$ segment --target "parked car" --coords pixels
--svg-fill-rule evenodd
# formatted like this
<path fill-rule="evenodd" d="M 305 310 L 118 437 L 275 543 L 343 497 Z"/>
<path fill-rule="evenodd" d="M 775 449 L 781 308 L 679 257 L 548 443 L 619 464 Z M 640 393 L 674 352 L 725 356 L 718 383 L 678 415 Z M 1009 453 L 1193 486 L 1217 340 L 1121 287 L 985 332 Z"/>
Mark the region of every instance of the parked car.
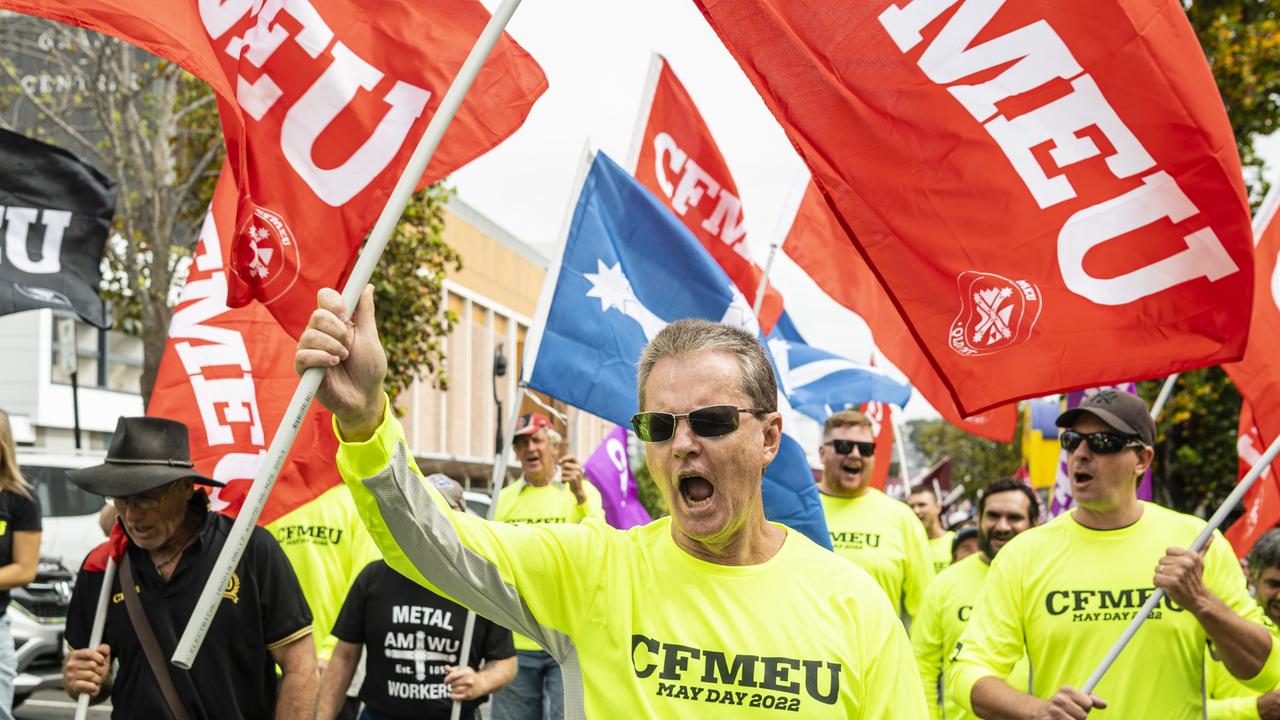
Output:
<path fill-rule="evenodd" d="M 97 517 L 104 503 L 102 498 L 85 492 L 70 482 L 66 470 L 96 465 L 102 462 L 103 453 L 49 452 L 24 449 L 18 451 L 20 469 L 39 499 L 43 515 L 40 557 L 36 579 L 25 587 L 13 589 L 7 615 L 10 621 L 17 657 L 17 675 L 15 683 L 15 707 L 36 690 L 62 687 L 61 671 L 66 615 L 74 582 L 74 574 L 89 551 L 105 540 Z"/>
<path fill-rule="evenodd" d="M 487 493 L 481 493 L 468 490 L 463 493 L 464 497 L 464 501 L 469 513 L 483 518 L 487 518 L 489 509 L 492 503 L 492 497 Z"/>

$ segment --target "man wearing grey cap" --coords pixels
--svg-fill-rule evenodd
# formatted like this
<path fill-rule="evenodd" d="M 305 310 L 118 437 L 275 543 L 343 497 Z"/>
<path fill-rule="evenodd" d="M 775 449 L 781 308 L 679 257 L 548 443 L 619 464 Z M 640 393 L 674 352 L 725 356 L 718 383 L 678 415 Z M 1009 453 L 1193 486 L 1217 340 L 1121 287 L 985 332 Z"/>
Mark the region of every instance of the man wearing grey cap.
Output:
<path fill-rule="evenodd" d="M 1143 402 L 1132 394 L 1109 389 L 1098 391 L 1057 419 L 1076 509 L 1012 539 L 993 561 L 981 595 L 958 645 L 948 678 L 948 691 L 966 710 L 982 718 L 1028 718 L 1145 717 L 1190 720 L 1203 717 L 1205 660 L 1211 649 L 1231 674 L 1259 693 L 1270 689 L 1280 680 L 1280 657 L 1265 626 L 1262 611 L 1249 595 L 1245 578 L 1227 541 L 1218 532 L 1202 554 L 1186 551 L 1206 524 L 1201 519 L 1137 500 L 1137 486 L 1154 456 L 1155 425 Z M 1158 586 L 1168 593 L 1090 695 L 1078 690 Z M 1031 663 L 1032 693 L 1016 690 L 1003 680 L 1024 653 Z"/>

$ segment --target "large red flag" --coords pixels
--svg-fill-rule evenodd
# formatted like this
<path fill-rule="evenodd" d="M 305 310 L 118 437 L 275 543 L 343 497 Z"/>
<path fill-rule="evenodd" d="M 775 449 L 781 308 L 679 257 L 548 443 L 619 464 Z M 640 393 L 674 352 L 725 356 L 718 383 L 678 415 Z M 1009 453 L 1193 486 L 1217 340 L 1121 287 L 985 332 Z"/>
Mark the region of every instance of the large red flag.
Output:
<path fill-rule="evenodd" d="M 807 187 L 783 246 L 783 251 L 804 270 L 825 293 L 837 302 L 861 316 L 871 329 L 873 340 L 886 358 L 908 377 L 914 387 L 949 422 L 971 433 L 1002 442 L 1011 442 L 1017 420 L 1016 409 L 1010 404 L 967 418 L 963 417 L 947 389 L 914 340 L 874 274 L 851 245 L 812 181 Z"/>
<path fill-rule="evenodd" d="M 1280 264 L 1276 261 L 1280 253 L 1280 222 L 1275 221 L 1280 207 L 1280 187 L 1273 187 L 1255 217 L 1255 290 L 1251 320 L 1250 340 L 1244 357 L 1240 362 L 1223 365 L 1226 371 L 1251 408 L 1263 437 L 1270 438 L 1280 437 Z"/>
<path fill-rule="evenodd" d="M 490 16 L 478 0 L 360 3 L 349 0 L 207 0 L 157 3 L 147 0 L 0 0 L 0 8 L 41 16 L 112 35 L 180 65 L 211 86 L 217 95 L 230 166 L 240 194 L 233 222 L 234 236 L 228 300 L 237 307 L 257 298 L 296 336 L 305 326 L 319 286 L 342 286 L 368 229 L 377 218 L 433 113 Z M 547 83 L 535 60 L 507 36 L 493 51 L 444 138 L 421 182 L 432 183 L 488 150 L 518 128 Z"/>
<path fill-rule="evenodd" d="M 1245 513 L 1224 533 L 1239 557 L 1244 558 L 1258 539 L 1280 521 L 1280 469 L 1274 461 L 1270 467 L 1265 469 L 1246 495 L 1243 504 Z M 1263 437 L 1274 438 L 1260 434 L 1249 401 L 1244 401 L 1240 414 L 1237 447 L 1239 460 L 1238 476 L 1241 481 L 1260 459 L 1267 445 Z"/>
<path fill-rule="evenodd" d="M 1054 0 L 958 3 L 953 0 L 695 0 L 799 150 L 845 230 L 878 276 L 963 414 L 1050 392 L 1152 377 L 1239 358 L 1244 349 L 1253 287 L 1248 205 L 1232 131 L 1200 46 L 1180 4 L 1163 0 L 1099 0 L 1086 6 Z"/>
<path fill-rule="evenodd" d="M 198 471 L 228 484 L 212 493 L 214 509 L 236 515 L 273 435 L 283 417 L 298 380 L 292 367 L 296 342 L 258 302 L 236 309 L 228 308 L 230 243 L 238 195 L 228 168 L 224 165 L 189 275 L 173 315 L 169 335 L 148 408 L 148 414 L 182 421 L 189 427 L 192 458 Z M 337 446 L 328 411 L 313 403 L 258 523 L 265 525 L 341 481 L 334 463 Z"/>
<path fill-rule="evenodd" d="M 750 257 L 739 193 L 727 165 L 696 106 L 664 58 L 656 55 L 651 100 L 639 111 L 638 161 L 634 169 L 636 179 L 654 193 L 676 214 L 721 266 L 750 304 L 754 302 L 763 273 Z M 759 316 L 760 327 L 767 334 L 778 320 L 783 308 L 782 297 L 772 286 L 767 285 Z"/>

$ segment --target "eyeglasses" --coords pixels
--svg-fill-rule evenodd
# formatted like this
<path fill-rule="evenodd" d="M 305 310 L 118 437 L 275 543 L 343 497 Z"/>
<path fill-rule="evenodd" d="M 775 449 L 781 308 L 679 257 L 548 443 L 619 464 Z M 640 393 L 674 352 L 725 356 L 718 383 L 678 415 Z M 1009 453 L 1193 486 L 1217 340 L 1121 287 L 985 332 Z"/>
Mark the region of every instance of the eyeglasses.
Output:
<path fill-rule="evenodd" d="M 1121 434 L 1103 431 L 1085 434 L 1072 430 L 1065 430 L 1060 437 L 1061 447 L 1068 452 L 1074 452 L 1082 442 L 1086 442 L 1090 451 L 1097 454 L 1116 454 L 1129 447 L 1144 447 L 1143 443 L 1133 437 Z"/>
<path fill-rule="evenodd" d="M 149 512 L 157 508 L 171 488 L 169 484 L 158 489 L 143 494 L 121 497 L 111 497 L 112 504 L 119 510 L 129 506 L 143 512 Z"/>
<path fill-rule="evenodd" d="M 849 455 L 856 447 L 861 457 L 873 457 L 876 447 L 874 442 L 839 439 L 832 439 L 823 444 L 832 448 L 836 454 L 843 455 Z"/>
<path fill-rule="evenodd" d="M 717 405 L 696 409 L 687 413 L 645 412 L 638 413 L 632 417 L 631 424 L 637 435 L 642 441 L 653 443 L 664 442 L 672 438 L 680 418 L 686 418 L 690 428 L 696 435 L 706 438 L 713 438 L 727 435 L 735 431 L 739 426 L 739 415 L 745 411 L 761 417 L 770 411 L 750 408 L 741 408 L 731 405 Z"/>

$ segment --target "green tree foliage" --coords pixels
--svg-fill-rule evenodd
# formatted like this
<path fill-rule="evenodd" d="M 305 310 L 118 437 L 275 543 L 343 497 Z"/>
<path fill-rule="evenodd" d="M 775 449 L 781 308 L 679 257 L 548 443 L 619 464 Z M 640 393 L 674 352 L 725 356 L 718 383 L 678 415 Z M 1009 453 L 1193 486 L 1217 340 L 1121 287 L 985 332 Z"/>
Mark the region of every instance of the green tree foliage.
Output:
<path fill-rule="evenodd" d="M 444 351 L 441 342 L 458 320 L 456 314 L 441 307 L 442 285 L 448 271 L 462 269 L 461 256 L 443 240 L 444 208 L 453 191 L 441 182 L 414 194 L 385 252 L 373 281 L 380 333 L 388 358 L 387 392 L 393 401 L 421 375 L 430 375 L 438 388 L 447 389 L 447 374 L 443 365 Z"/>
<path fill-rule="evenodd" d="M 656 519 L 668 515 L 669 511 L 661 492 L 657 487 L 646 465 L 642 465 L 635 473 L 635 478 L 637 489 L 637 496 L 640 502 L 652 518 Z"/>
<path fill-rule="evenodd" d="M 913 475 L 918 476 L 943 457 L 951 457 L 953 481 L 964 484 L 967 496 L 974 497 L 977 491 L 996 479 L 1013 475 L 1021 462 L 1020 431 L 1015 433 L 1014 443 L 1002 443 L 984 439 L 966 432 L 941 419 L 909 421 L 905 426 L 910 444 L 924 456 L 911 467 Z"/>
<path fill-rule="evenodd" d="M 1215 509 L 1230 492 L 1237 480 L 1237 461 L 1236 440 L 1241 397 L 1221 367 L 1210 367 L 1182 374 L 1157 424 L 1157 447 L 1152 472 L 1156 500 L 1181 511 L 1203 516 Z M 1139 392 L 1149 404 L 1153 402 L 1164 382 L 1152 381 L 1139 384 Z"/>

